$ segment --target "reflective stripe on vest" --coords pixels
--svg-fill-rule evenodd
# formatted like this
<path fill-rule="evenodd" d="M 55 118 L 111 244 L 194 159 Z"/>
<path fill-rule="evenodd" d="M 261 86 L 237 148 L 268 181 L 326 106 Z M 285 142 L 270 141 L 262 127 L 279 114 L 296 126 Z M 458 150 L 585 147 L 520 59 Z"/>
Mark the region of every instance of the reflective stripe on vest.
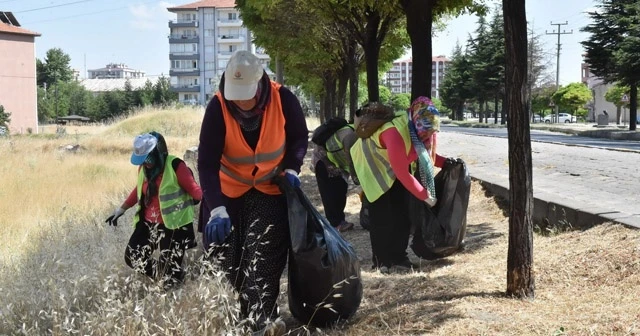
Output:
<path fill-rule="evenodd" d="M 195 213 L 194 206 L 195 203 L 192 197 L 183 189 L 179 185 L 172 163 L 176 156 L 168 155 L 166 159 L 161 182 L 158 191 L 158 196 L 163 223 L 167 229 L 176 229 L 193 222 Z M 142 198 L 142 189 L 145 178 L 143 169 L 139 169 L 137 188 L 138 201 Z M 139 216 L 141 207 L 138 203 L 138 208 L 134 217 L 134 225 L 138 223 L 140 219 Z"/>
<path fill-rule="evenodd" d="M 344 149 L 344 139 L 349 133 L 353 132 L 353 128 L 350 126 L 345 126 L 334 133 L 327 141 L 325 145 L 327 153 L 327 157 L 334 165 L 342 170 L 346 171 L 350 173 L 349 159 L 347 153 Z"/>
<path fill-rule="evenodd" d="M 358 139 L 351 150 L 351 154 L 356 173 L 366 197 L 369 202 L 373 202 L 390 189 L 397 178 L 391 167 L 388 154 L 387 149 L 382 147 L 379 140 L 380 134 L 390 128 L 395 127 L 400 134 L 404 142 L 405 148 L 405 154 L 408 154 L 411 148 L 411 141 L 407 124 L 408 120 L 407 114 L 403 112 L 402 114 L 398 114 L 392 121 L 386 123 L 367 139 Z"/>
<path fill-rule="evenodd" d="M 271 94 L 268 105 L 263 113 L 258 142 L 254 150 L 247 144 L 239 124 L 228 109 L 220 92 L 216 93 L 221 103 L 222 112 L 226 130 L 224 147 L 221 161 L 220 176 L 222 193 L 228 197 L 235 198 L 239 197 L 252 188 L 256 189 L 266 194 L 274 195 L 281 194 L 278 186 L 270 181 L 282 171 L 281 164 L 284 157 L 286 145 L 286 137 L 284 128 L 285 122 L 279 91 L 281 84 L 271 81 Z"/>

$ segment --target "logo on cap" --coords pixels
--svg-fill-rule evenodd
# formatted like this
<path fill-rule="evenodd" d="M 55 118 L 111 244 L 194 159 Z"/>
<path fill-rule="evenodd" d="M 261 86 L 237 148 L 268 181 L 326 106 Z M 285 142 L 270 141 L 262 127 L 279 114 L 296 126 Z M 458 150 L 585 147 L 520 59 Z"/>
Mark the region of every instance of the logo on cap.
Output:
<path fill-rule="evenodd" d="M 242 77 L 242 75 L 240 71 L 236 71 L 234 75 L 235 78 L 238 79 Z"/>

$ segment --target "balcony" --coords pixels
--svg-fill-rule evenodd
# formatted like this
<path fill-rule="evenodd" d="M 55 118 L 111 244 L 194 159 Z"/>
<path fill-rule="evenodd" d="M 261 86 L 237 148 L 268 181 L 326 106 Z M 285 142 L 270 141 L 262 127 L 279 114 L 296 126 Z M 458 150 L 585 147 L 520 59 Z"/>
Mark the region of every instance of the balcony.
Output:
<path fill-rule="evenodd" d="M 173 34 L 168 36 L 169 40 L 169 43 L 198 43 L 199 41 L 199 36 L 189 35 Z"/>
<path fill-rule="evenodd" d="M 199 60 L 199 53 L 195 52 L 170 52 L 169 57 L 170 60 Z"/>
<path fill-rule="evenodd" d="M 236 51 L 230 51 L 227 50 L 223 51 L 218 51 L 218 58 L 225 59 L 232 57 L 230 56 Z"/>
<path fill-rule="evenodd" d="M 226 19 L 218 19 L 217 24 L 218 27 L 241 27 L 243 23 L 243 21 L 239 19 L 232 20 Z"/>
<path fill-rule="evenodd" d="M 200 85 L 184 84 L 180 84 L 176 85 L 172 85 L 170 88 L 170 91 L 175 92 L 200 92 Z"/>
<path fill-rule="evenodd" d="M 180 68 L 171 68 L 169 74 L 171 76 L 199 76 L 200 72 L 199 68 L 186 68 L 188 69 Z"/>
<path fill-rule="evenodd" d="M 178 20 L 169 20 L 169 26 L 170 28 L 189 27 L 198 27 L 198 21 L 196 20 L 192 21 Z"/>
<path fill-rule="evenodd" d="M 220 43 L 244 43 L 246 40 L 246 36 L 244 35 L 218 35 L 217 42 Z"/>

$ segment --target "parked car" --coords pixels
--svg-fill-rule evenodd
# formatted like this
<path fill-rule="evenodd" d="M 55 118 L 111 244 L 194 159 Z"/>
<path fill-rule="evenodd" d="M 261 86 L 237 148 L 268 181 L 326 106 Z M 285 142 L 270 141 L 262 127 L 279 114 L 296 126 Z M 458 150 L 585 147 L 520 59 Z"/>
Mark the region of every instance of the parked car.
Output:
<path fill-rule="evenodd" d="M 543 120 L 540 114 L 533 114 L 533 119 L 532 119 L 534 123 L 539 123 L 543 121 Z"/>
<path fill-rule="evenodd" d="M 577 120 L 576 116 L 574 116 L 568 113 L 560 113 L 559 112 L 558 117 L 560 123 L 573 123 L 577 122 Z M 544 118 L 544 122 L 546 123 L 550 123 L 555 122 L 555 113 L 550 113 L 552 114 L 548 115 Z"/>
<path fill-rule="evenodd" d="M 8 135 L 8 129 L 4 126 L 0 126 L 0 136 L 3 136 Z"/>

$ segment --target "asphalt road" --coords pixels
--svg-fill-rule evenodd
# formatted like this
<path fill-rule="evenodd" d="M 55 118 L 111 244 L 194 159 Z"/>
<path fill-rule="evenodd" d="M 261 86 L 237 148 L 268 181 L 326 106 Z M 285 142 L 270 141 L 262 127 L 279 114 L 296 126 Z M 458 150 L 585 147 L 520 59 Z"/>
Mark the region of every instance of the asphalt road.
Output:
<path fill-rule="evenodd" d="M 593 138 L 566 134 L 562 133 L 531 129 L 531 141 L 574 146 L 579 146 L 614 150 L 618 150 L 640 152 L 640 142 L 635 141 L 615 140 L 600 138 Z M 480 136 L 486 136 L 502 138 L 507 138 L 507 128 L 475 128 L 454 126 L 443 124 L 441 128 L 443 132 L 449 132 Z"/>
<path fill-rule="evenodd" d="M 553 203 L 595 214 L 611 220 L 640 228 L 640 170 L 638 166 L 640 159 L 640 142 L 622 141 L 581 137 L 541 131 L 532 131 L 532 149 L 533 189 L 534 197 Z M 508 143 L 506 136 L 507 129 L 481 129 L 442 126 L 438 139 L 437 153 L 449 157 L 460 157 L 468 164 L 470 175 L 477 179 L 508 188 L 509 184 Z"/>

